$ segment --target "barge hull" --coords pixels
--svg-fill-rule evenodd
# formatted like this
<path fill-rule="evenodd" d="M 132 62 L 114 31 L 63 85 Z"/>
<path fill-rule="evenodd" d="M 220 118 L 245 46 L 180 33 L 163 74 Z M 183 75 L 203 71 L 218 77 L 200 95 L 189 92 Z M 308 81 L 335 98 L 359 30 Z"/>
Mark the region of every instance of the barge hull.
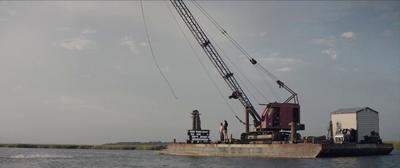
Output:
<path fill-rule="evenodd" d="M 391 153 L 393 149 L 393 145 L 391 144 L 324 144 L 323 146 L 322 144 L 322 149 L 318 156 L 319 157 L 329 157 L 348 156 L 356 156 L 377 155 L 386 155 Z"/>
<path fill-rule="evenodd" d="M 169 144 L 161 153 L 166 154 L 188 156 L 212 156 L 235 157 L 260 157 L 283 158 L 307 158 L 326 157 L 349 156 L 374 155 L 383 155 L 390 154 L 393 149 L 393 145 L 389 144 L 313 144 L 309 143 L 299 144 L 184 144 L 177 143 L 173 144 Z"/>

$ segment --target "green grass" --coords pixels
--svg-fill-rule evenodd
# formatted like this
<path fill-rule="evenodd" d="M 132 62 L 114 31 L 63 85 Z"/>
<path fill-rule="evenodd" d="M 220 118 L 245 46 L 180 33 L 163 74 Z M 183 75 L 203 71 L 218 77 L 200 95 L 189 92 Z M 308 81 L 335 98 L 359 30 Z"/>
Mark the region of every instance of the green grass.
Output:
<path fill-rule="evenodd" d="M 0 147 L 13 148 L 43 148 L 62 149 L 94 149 L 115 150 L 158 150 L 165 149 L 166 145 L 165 143 L 125 143 L 119 144 L 121 143 L 117 143 L 113 144 L 92 145 L 84 145 L 64 144 L 0 144 Z"/>
<path fill-rule="evenodd" d="M 393 144 L 394 148 L 400 150 L 400 141 L 385 141 L 385 143 L 388 143 Z"/>

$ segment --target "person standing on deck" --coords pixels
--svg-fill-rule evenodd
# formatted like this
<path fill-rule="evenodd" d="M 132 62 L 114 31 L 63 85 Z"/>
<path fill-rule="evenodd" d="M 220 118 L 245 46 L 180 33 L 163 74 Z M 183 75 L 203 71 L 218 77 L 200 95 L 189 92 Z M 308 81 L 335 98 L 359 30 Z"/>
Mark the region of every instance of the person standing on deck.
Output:
<path fill-rule="evenodd" d="M 224 142 L 225 137 L 224 134 L 224 127 L 222 121 L 220 124 L 219 134 L 220 132 L 220 141 L 221 143 Z"/>
<path fill-rule="evenodd" d="M 229 142 L 228 133 L 228 124 L 226 120 L 224 120 L 224 122 L 223 126 L 224 130 L 223 129 L 224 133 L 223 131 L 224 137 L 224 142 Z"/>

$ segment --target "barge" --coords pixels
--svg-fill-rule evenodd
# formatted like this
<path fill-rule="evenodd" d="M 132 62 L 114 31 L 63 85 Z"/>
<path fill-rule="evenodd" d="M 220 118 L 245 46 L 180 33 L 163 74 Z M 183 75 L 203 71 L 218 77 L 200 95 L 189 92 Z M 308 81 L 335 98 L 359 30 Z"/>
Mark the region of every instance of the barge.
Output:
<path fill-rule="evenodd" d="M 314 144 L 310 143 L 292 144 L 198 144 L 176 143 L 168 144 L 166 149 L 163 150 L 159 153 L 164 154 L 187 156 L 208 156 L 231 157 L 257 157 L 280 158 L 306 158 L 329 157 L 352 156 L 379 155 L 389 155 L 393 149 L 393 144 Z"/>
<path fill-rule="evenodd" d="M 390 154 L 393 149 L 393 145 L 389 144 L 383 144 L 379 134 L 379 125 L 378 112 L 367 107 L 361 108 L 342 109 L 335 111 L 331 118 L 328 136 L 302 138 L 298 131 L 305 130 L 305 126 L 300 119 L 300 107 L 298 94 L 264 67 L 230 36 L 228 32 L 223 28 L 209 15 L 205 11 L 199 4 L 195 3 L 207 17 L 221 32 L 247 58 L 253 67 L 259 70 L 262 74 L 267 76 L 290 95 L 287 99 L 281 102 L 270 102 L 266 104 L 259 104 L 266 107 L 261 112 L 257 111 L 240 85 L 235 74 L 224 61 L 214 43 L 203 30 L 183 0 L 170 0 L 177 12 L 209 59 L 217 70 L 220 76 L 232 91 L 228 99 L 237 99 L 244 106 L 244 121 L 235 115 L 238 120 L 245 125 L 245 131 L 240 135 L 240 139 L 234 141 L 232 137 L 228 141 L 227 126 L 227 122 L 221 123 L 221 138 L 219 142 L 215 143 L 209 139 L 210 130 L 203 130 L 200 125 L 200 113 L 196 110 L 193 111 L 193 122 L 192 129 L 187 132 L 188 137 L 187 143 L 177 143 L 169 144 L 166 149 L 160 152 L 166 154 L 196 156 L 229 156 L 252 157 L 273 157 L 296 158 L 310 158 L 336 156 L 350 156 Z M 253 124 L 250 124 L 250 118 L 253 118 Z"/>
<path fill-rule="evenodd" d="M 193 121 L 192 129 L 187 132 L 188 138 L 186 143 L 175 143 L 168 144 L 166 148 L 159 153 L 164 154 L 187 156 L 207 156 L 230 157 L 257 157 L 280 158 L 306 158 L 329 157 L 354 156 L 379 155 L 389 155 L 394 149 L 393 144 L 384 144 L 380 138 L 378 133 L 371 131 L 371 135 L 358 138 L 357 131 L 347 131 L 352 129 L 337 116 L 338 110 L 332 113 L 333 118 L 330 123 L 334 120 L 339 125 L 347 128 L 337 128 L 334 132 L 330 127 L 330 138 L 324 136 L 316 137 L 306 137 L 300 138 L 300 134 L 293 140 L 276 141 L 266 140 L 259 141 L 266 135 L 255 135 L 251 136 L 258 141 L 249 141 L 249 139 L 242 139 L 240 140 L 231 138 L 227 141 L 212 142 L 209 138 L 210 131 L 201 129 L 199 112 L 196 109 L 192 114 Z M 340 114 L 348 114 L 352 111 L 356 111 L 358 115 L 364 115 L 369 113 L 378 115 L 378 113 L 370 108 L 351 108 L 357 110 L 343 110 L 348 112 Z M 360 119 L 355 125 L 365 125 Z M 354 127 L 359 130 L 363 129 L 360 127 Z M 352 123 L 348 121 L 348 117 L 345 122 Z M 371 119 L 367 121 L 373 121 Z"/>

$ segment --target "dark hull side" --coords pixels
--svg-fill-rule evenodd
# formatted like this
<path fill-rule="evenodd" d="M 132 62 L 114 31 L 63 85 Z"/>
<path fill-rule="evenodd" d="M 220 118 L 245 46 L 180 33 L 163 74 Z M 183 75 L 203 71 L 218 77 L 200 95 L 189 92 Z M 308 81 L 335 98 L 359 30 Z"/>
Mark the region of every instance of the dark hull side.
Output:
<path fill-rule="evenodd" d="M 262 157 L 285 158 L 305 158 L 328 157 L 351 156 L 374 155 L 385 155 L 390 154 L 393 149 L 393 144 L 306 144 L 308 143 L 300 144 L 180 144 L 169 144 L 165 150 L 161 151 L 162 154 L 180 155 L 187 156 L 213 156 L 236 157 Z"/>
<path fill-rule="evenodd" d="M 386 155 L 391 153 L 393 149 L 393 145 L 391 144 L 326 144 L 322 146 L 322 150 L 321 151 L 317 157 L 329 157 L 348 156 L 356 156 L 377 155 Z"/>

